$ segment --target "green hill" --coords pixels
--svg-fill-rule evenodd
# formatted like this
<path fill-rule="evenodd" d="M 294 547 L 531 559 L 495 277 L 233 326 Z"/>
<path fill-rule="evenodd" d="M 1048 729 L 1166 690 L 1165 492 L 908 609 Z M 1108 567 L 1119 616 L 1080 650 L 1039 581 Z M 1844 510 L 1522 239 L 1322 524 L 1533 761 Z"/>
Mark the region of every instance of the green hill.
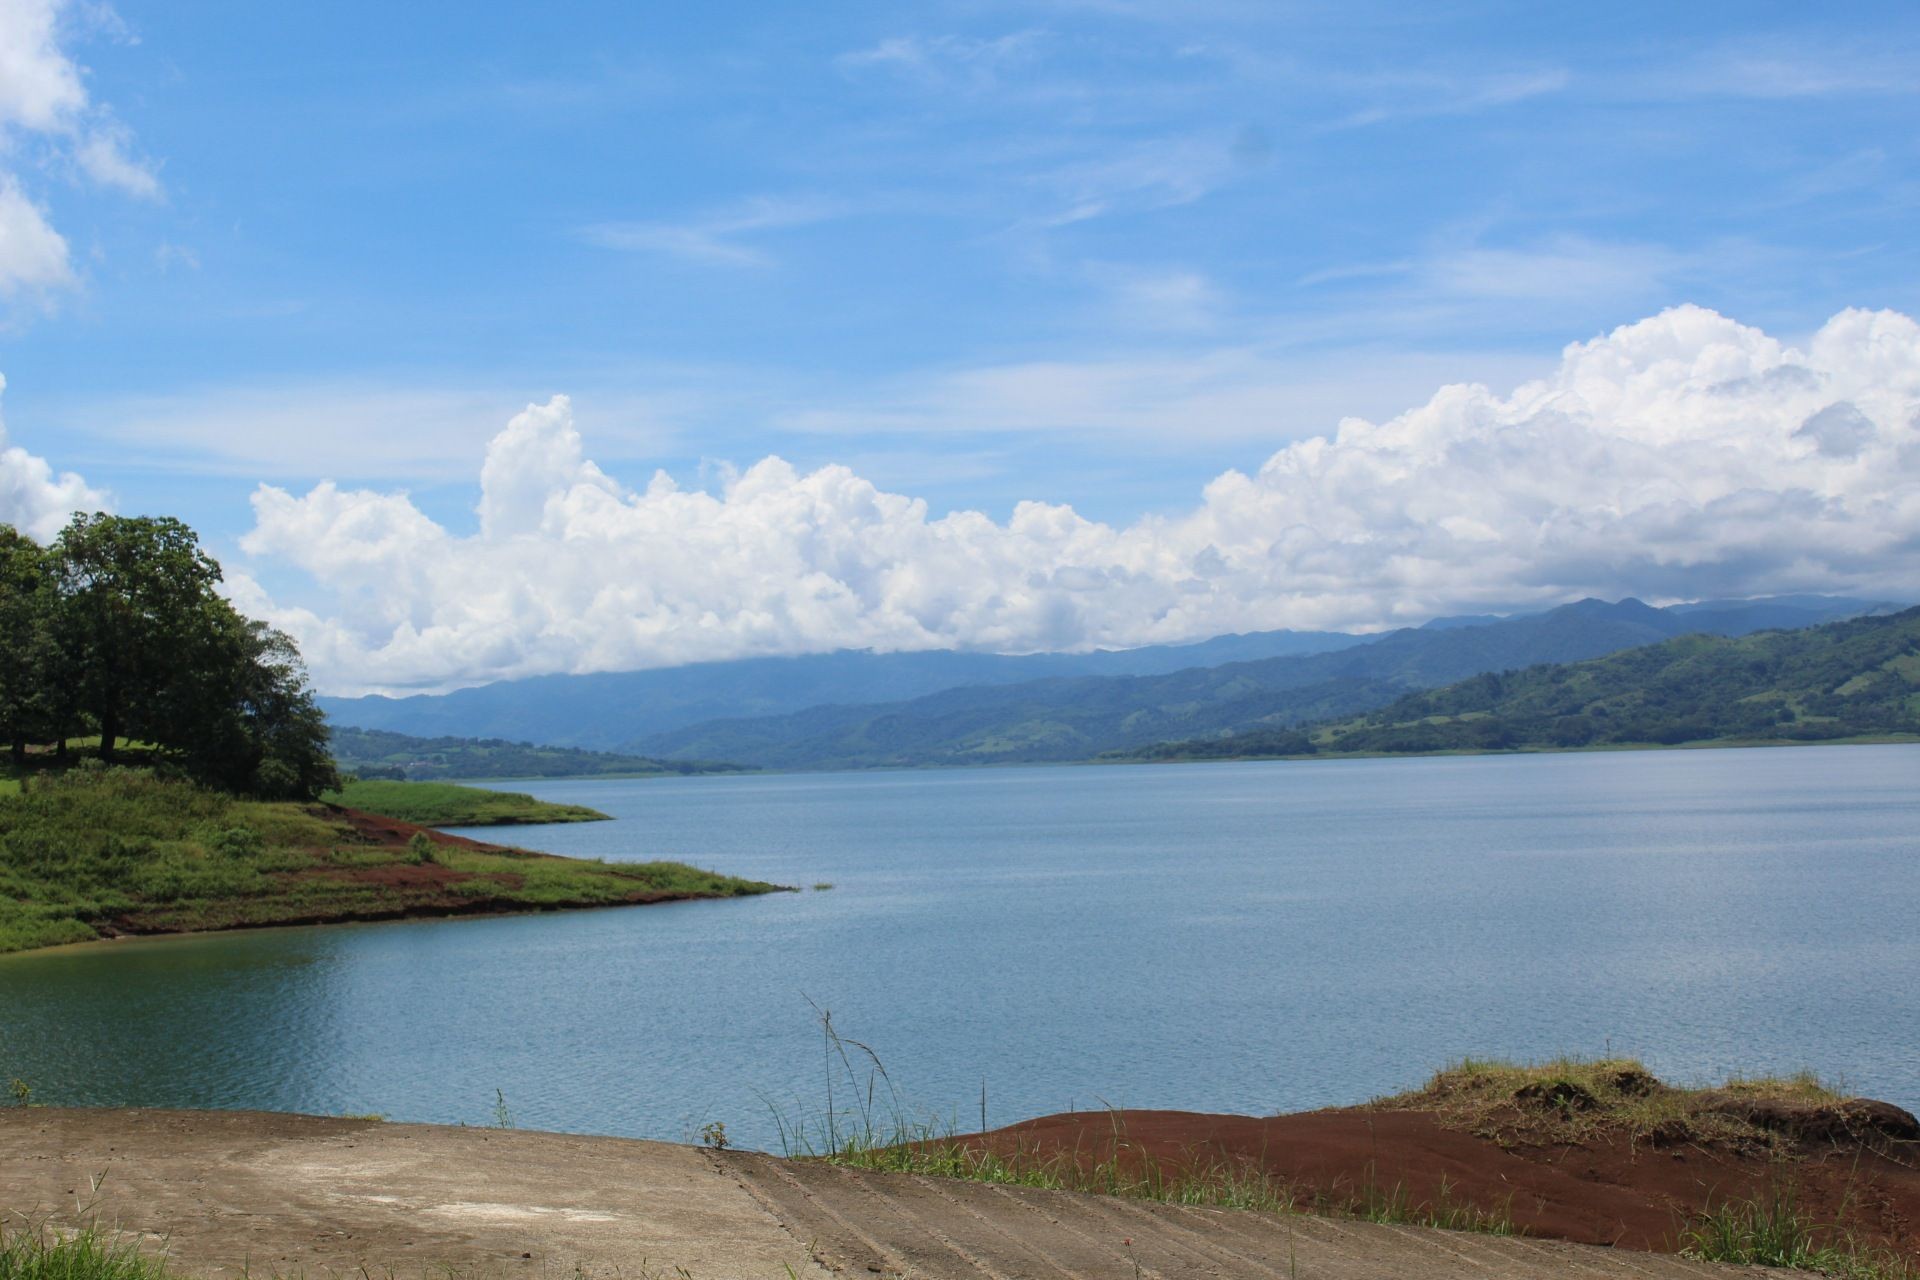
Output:
<path fill-rule="evenodd" d="M 424 738 L 389 731 L 334 725 L 330 727 L 330 747 L 340 772 L 357 774 L 363 780 L 405 780 L 419 782 L 448 779 L 682 775 L 738 771 L 740 766 L 696 760 L 664 760 L 648 757 L 508 741 L 445 736 Z"/>
<path fill-rule="evenodd" d="M 1865 738 L 1920 739 L 1920 608 L 1888 616 L 1869 617 L 1793 631 L 1770 631 L 1739 637 L 1690 635 L 1586 661 L 1480 675 L 1446 687 L 1407 696 L 1363 716 L 1290 730 L 1265 730 L 1158 744 L 1106 758 L 1193 759 L 1307 755 L 1563 749 L 1721 743 L 1812 742 Z"/>

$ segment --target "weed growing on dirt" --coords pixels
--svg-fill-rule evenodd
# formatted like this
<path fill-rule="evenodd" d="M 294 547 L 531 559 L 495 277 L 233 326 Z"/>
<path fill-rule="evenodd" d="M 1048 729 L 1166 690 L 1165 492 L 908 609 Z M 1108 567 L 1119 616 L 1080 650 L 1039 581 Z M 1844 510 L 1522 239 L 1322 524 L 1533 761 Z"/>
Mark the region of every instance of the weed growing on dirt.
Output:
<path fill-rule="evenodd" d="M 1684 1253 L 1704 1261 L 1789 1268 L 1815 1272 L 1842 1280 L 1920 1280 L 1920 1269 L 1912 1260 L 1858 1240 L 1817 1221 L 1799 1207 L 1793 1185 L 1786 1182 L 1756 1199 L 1723 1201 L 1690 1224 L 1683 1235 Z"/>
<path fill-rule="evenodd" d="M 57 1233 L 44 1226 L 10 1230 L 0 1224 L 0 1280 L 168 1280 L 170 1273 L 163 1258 L 141 1253 L 135 1240 L 117 1235 L 109 1235 L 90 1225 L 74 1233 Z"/>
<path fill-rule="evenodd" d="M 1415 1202 L 1404 1183 L 1398 1182 L 1390 1189 L 1380 1187 L 1376 1181 L 1374 1167 L 1369 1162 L 1365 1180 L 1358 1194 L 1346 1203 L 1323 1203 L 1320 1208 L 1371 1222 L 1423 1226 L 1504 1236 L 1520 1234 L 1511 1216 L 1511 1195 L 1495 1210 L 1484 1210 L 1454 1198 L 1452 1184 L 1442 1175 L 1436 1200 Z"/>

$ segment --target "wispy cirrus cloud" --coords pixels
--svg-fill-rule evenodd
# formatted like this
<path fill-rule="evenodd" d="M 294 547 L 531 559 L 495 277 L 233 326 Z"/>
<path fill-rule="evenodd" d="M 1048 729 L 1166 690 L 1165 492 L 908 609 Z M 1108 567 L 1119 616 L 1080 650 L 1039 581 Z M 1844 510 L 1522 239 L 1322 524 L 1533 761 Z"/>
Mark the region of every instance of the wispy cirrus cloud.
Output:
<path fill-rule="evenodd" d="M 1559 66 L 1501 73 L 1476 75 L 1427 72 L 1402 72 L 1346 80 L 1349 91 L 1374 100 L 1322 127 L 1328 130 L 1362 128 L 1401 121 L 1464 115 L 1510 106 L 1566 90 L 1573 82 L 1572 72 Z"/>
<path fill-rule="evenodd" d="M 1716 96 L 1757 99 L 1791 99 L 1854 96 L 1874 97 L 1920 95 L 1920 48 L 1892 33 L 1885 41 L 1837 43 L 1832 40 L 1789 39 L 1781 36 L 1750 37 L 1713 44 L 1675 63 L 1623 81 L 1626 92 L 1655 92 L 1674 97 Z"/>
<path fill-rule="evenodd" d="M 615 251 L 653 253 L 704 264 L 737 268 L 759 268 L 774 265 L 776 256 L 752 240 L 764 233 L 816 224 L 839 216 L 846 210 L 840 202 L 808 197 L 756 197 L 724 211 L 685 222 L 645 221 L 607 221 L 580 228 L 576 235 L 586 243 Z"/>
<path fill-rule="evenodd" d="M 834 59 L 834 66 L 848 74 L 885 73 L 903 77 L 923 87 L 947 90 L 989 91 L 999 87 L 1006 73 L 1035 65 L 1039 60 L 1048 34 L 1038 30 L 1022 30 L 989 38 L 951 34 L 924 35 L 914 34 L 886 37 L 871 46 L 842 53 Z"/>
<path fill-rule="evenodd" d="M 1421 396 L 1439 380 L 1466 374 L 1491 381 L 1519 379 L 1538 370 L 1539 360 L 1496 353 L 1426 353 L 1356 348 L 1333 353 L 1284 347 L 1223 346 L 1187 351 L 1143 348 L 1102 358 L 1024 361 L 909 374 L 775 415 L 776 426 L 793 433 L 858 436 L 1009 437 L 1074 436 L 1136 450 L 1188 447 L 1192 442 L 1290 439 L 1333 429 L 1347 414 L 1384 414 Z"/>
<path fill-rule="evenodd" d="M 1235 134 L 1206 133 L 1155 138 L 1107 148 L 1035 173 L 1030 181 L 1053 200 L 1052 209 L 1026 221 L 1028 226 L 1057 227 L 1094 219 L 1116 212 L 1170 207 L 1198 202 L 1229 180 L 1241 163 L 1235 151 Z"/>
<path fill-rule="evenodd" d="M 247 478 L 308 479 L 327 474 L 341 479 L 436 484 L 467 476 L 498 422 L 523 400 L 513 392 L 472 386 L 394 385 L 341 380 L 194 388 L 163 395 L 105 397 L 49 415 L 70 442 L 68 456 L 137 465 L 167 472 Z M 609 443 L 626 456 L 662 451 L 674 436 L 669 421 L 684 407 L 665 391 L 655 401 L 634 396 L 587 396 L 607 419 Z"/>

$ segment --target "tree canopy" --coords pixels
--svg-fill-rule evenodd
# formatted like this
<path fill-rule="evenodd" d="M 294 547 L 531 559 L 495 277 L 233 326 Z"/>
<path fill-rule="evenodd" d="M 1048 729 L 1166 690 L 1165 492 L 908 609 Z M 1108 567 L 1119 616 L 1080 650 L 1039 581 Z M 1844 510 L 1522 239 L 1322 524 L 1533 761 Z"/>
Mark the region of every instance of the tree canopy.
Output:
<path fill-rule="evenodd" d="M 222 572 L 188 526 L 172 518 L 78 514 L 49 547 L 41 547 L 8 525 L 0 525 L 0 731 L 19 762 L 30 744 L 52 743 L 62 753 L 70 736 L 99 734 L 101 758 L 112 761 L 127 739 L 151 744 L 162 758 L 207 785 L 268 798 L 311 798 L 337 782 L 323 714 L 314 701 L 298 651 L 290 637 L 241 614 L 218 592 Z"/>

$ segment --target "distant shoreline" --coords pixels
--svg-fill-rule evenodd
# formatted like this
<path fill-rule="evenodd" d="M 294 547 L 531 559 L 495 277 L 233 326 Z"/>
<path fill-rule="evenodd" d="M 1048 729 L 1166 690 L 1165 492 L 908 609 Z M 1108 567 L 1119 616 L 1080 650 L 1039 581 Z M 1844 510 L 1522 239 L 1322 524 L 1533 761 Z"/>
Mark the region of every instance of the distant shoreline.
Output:
<path fill-rule="evenodd" d="M 1618 753 L 1841 746 L 1920 745 L 1920 735 L 1865 735 L 1856 737 L 1812 740 L 1707 740 L 1674 744 L 1601 744 L 1571 747 L 1528 747 L 1501 749 L 1453 749 L 1413 752 L 1325 752 L 1285 755 L 1175 756 L 1153 759 L 1120 757 L 1064 760 L 998 761 L 812 768 L 769 768 L 749 767 L 726 773 L 671 775 L 684 780 L 747 777 L 773 777 L 891 773 L 970 772 L 998 769 L 1099 767 L 1174 764 L 1215 764 L 1261 762 L 1293 762 Z M 636 780 L 651 780 L 663 775 L 616 776 L 595 774 L 510 778 L 448 779 L 463 784 L 526 784 Z"/>
<path fill-rule="evenodd" d="M 1920 745 L 1920 735 L 1893 734 L 1805 740 L 1779 739 L 1706 740 L 1669 744 L 1655 743 L 1637 744 L 1615 743 L 1572 746 L 1529 746 L 1509 748 L 1457 748 L 1422 751 L 1325 752 L 1265 755 L 1184 755 L 1149 758 L 1120 757 L 1077 762 L 1108 765 L 1199 764 L 1268 761 L 1310 762 L 1343 760 L 1544 755 L 1752 749 L 1843 746 Z"/>

